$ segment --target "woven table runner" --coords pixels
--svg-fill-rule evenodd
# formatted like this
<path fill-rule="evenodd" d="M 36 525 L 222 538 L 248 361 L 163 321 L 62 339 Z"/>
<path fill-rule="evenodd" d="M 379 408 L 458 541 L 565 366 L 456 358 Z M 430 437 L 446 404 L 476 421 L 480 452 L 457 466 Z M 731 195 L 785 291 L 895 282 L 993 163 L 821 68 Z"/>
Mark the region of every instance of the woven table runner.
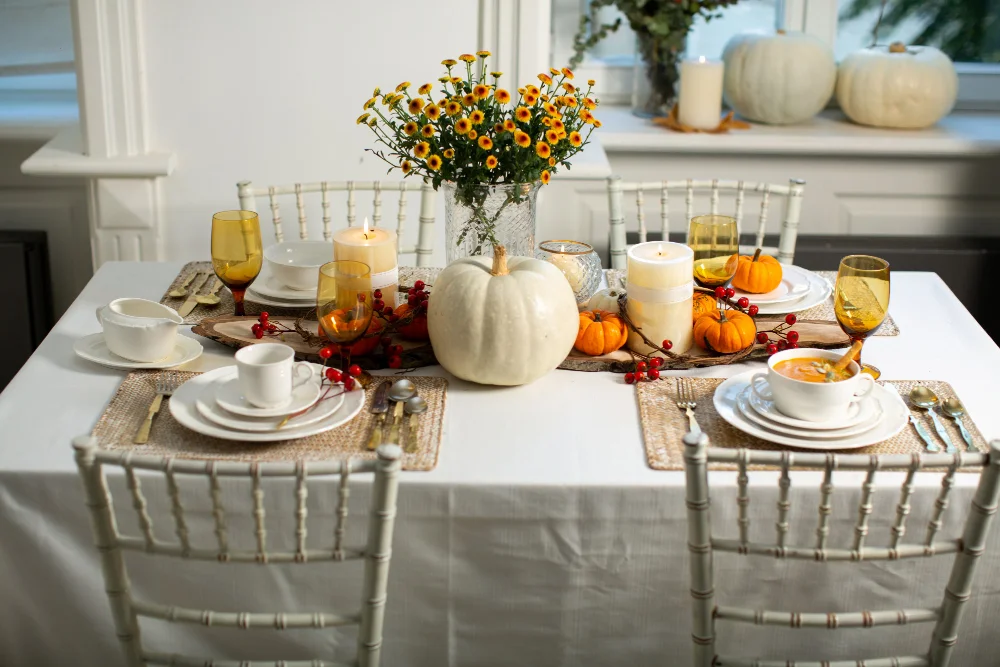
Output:
<path fill-rule="evenodd" d="M 657 470 L 680 470 L 684 469 L 682 440 L 687 431 L 688 423 L 685 413 L 676 407 L 676 378 L 671 377 L 655 382 L 644 382 L 637 386 L 637 397 L 647 461 L 650 467 Z M 753 449 L 779 451 L 791 448 L 761 440 L 737 430 L 722 419 L 715 410 L 713 399 L 716 388 L 726 380 L 717 378 L 685 378 L 694 393 L 697 406 L 695 413 L 699 426 L 709 436 L 712 447 L 737 449 L 743 447 Z M 892 438 L 872 446 L 848 450 L 833 450 L 839 453 L 872 454 L 905 454 L 925 452 L 925 446 L 909 423 L 902 431 Z M 880 383 L 894 385 L 904 398 L 914 386 L 922 385 L 931 389 L 942 399 L 956 396 L 954 389 L 947 382 L 902 380 Z M 988 451 L 988 444 L 968 414 L 962 419 L 980 452 Z M 940 416 L 952 441 L 960 450 L 965 450 L 965 444 L 958 429 L 948 417 Z M 911 408 L 912 412 L 933 438 L 937 438 L 929 417 L 923 411 Z M 735 469 L 735 465 L 713 464 L 713 468 Z"/>
<path fill-rule="evenodd" d="M 137 453 L 193 459 L 231 460 L 249 462 L 282 461 L 314 461 L 351 458 L 356 459 L 375 459 L 375 453 L 366 448 L 374 417 L 370 412 L 374 391 L 368 389 L 363 410 L 347 423 L 324 433 L 305 438 L 269 443 L 241 442 L 224 440 L 201 435 L 182 426 L 171 416 L 167 397 L 154 420 L 148 444 L 134 445 L 132 439 L 145 418 L 155 394 L 154 388 L 160 373 L 167 373 L 184 382 L 198 373 L 170 371 L 136 371 L 127 375 L 92 432 L 98 439 L 101 447 L 113 450 L 131 450 Z M 448 383 L 444 378 L 407 375 L 428 405 L 428 411 L 416 419 L 416 451 L 403 454 L 402 465 L 404 470 L 427 471 L 436 467 L 441 441 Z M 409 443 L 408 425 L 409 418 L 404 416 L 401 434 Z"/>

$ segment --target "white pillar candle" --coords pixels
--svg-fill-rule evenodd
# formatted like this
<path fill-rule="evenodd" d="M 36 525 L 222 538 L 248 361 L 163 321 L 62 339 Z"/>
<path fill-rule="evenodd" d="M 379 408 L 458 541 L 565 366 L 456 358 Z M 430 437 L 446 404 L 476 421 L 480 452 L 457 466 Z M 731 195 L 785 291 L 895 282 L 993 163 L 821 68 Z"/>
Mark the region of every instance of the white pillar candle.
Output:
<path fill-rule="evenodd" d="M 715 129 L 720 123 L 723 83 L 723 73 L 724 67 L 722 62 L 709 60 L 702 56 L 695 60 L 683 60 L 680 69 L 680 85 L 678 103 L 678 120 L 681 124 L 703 130 Z"/>
<path fill-rule="evenodd" d="M 659 346 L 665 338 L 673 343 L 672 352 L 682 354 L 688 351 L 692 343 L 693 251 L 687 245 L 667 242 L 648 242 L 635 245 L 627 252 L 627 308 L 629 317 L 648 339 Z M 630 349 L 640 354 L 649 354 L 655 350 L 643 342 L 642 338 L 634 331 L 630 331 L 627 345 Z"/>
<path fill-rule="evenodd" d="M 384 304 L 396 307 L 398 280 L 397 253 L 397 236 L 394 231 L 369 227 L 369 219 L 365 218 L 363 227 L 350 227 L 339 230 L 333 235 L 334 260 L 353 260 L 367 264 L 371 271 L 372 289 L 382 290 Z"/>

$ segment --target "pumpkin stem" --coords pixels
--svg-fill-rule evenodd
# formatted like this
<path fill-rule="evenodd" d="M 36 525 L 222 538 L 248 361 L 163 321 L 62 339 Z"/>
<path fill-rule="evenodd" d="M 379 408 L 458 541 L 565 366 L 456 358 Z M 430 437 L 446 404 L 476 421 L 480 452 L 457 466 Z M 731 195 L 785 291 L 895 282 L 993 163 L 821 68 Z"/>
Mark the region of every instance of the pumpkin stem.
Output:
<path fill-rule="evenodd" d="M 905 53 L 907 50 L 906 45 L 901 42 L 897 41 L 890 44 L 889 49 L 888 49 L 890 53 Z"/>
<path fill-rule="evenodd" d="M 491 275 L 496 276 L 502 276 L 510 274 L 507 264 L 507 259 L 506 250 L 504 246 L 498 244 L 493 246 L 494 254 Z"/>
<path fill-rule="evenodd" d="M 755 251 L 755 252 L 752 259 L 753 262 L 757 262 L 762 251 L 762 250 L 763 249 L 758 247 Z"/>

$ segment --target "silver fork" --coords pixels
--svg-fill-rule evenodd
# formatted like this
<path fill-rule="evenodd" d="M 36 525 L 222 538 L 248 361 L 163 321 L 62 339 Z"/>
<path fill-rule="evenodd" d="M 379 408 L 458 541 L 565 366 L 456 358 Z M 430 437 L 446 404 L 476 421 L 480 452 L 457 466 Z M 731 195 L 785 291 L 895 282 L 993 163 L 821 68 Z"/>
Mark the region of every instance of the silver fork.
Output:
<path fill-rule="evenodd" d="M 689 381 L 685 378 L 677 378 L 677 397 L 676 404 L 679 409 L 684 410 L 689 421 L 689 432 L 700 433 L 701 431 L 694 414 L 697 404 L 694 397 L 694 393 Z"/>
<path fill-rule="evenodd" d="M 139 428 L 133 440 L 133 444 L 146 444 L 148 441 L 153 421 L 160 410 L 162 404 L 163 398 L 171 396 L 180 384 L 180 381 L 173 375 L 160 375 L 156 381 L 155 387 L 156 395 L 151 403 L 149 407 L 147 416 Z"/>

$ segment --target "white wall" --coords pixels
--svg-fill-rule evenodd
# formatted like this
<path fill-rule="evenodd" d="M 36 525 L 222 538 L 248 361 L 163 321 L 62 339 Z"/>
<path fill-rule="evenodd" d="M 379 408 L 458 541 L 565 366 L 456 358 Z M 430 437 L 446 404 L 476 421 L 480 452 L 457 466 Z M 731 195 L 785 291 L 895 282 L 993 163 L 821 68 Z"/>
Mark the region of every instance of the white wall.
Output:
<path fill-rule="evenodd" d="M 359 2 L 244 0 L 177 0 L 142 4 L 151 149 L 176 153 L 178 168 L 160 183 L 164 204 L 162 232 L 166 259 L 208 259 L 211 213 L 238 206 L 235 183 L 243 178 L 263 185 L 309 180 L 400 178 L 398 172 L 386 178 L 384 164 L 363 150 L 374 145 L 372 132 L 354 124 L 375 85 L 389 91 L 405 79 L 418 85 L 441 76 L 440 60 L 477 49 L 477 3 L 467 0 L 446 0 L 423 6 L 404 0 Z M 417 199 L 414 195 L 403 246 L 415 243 L 417 228 Z M 443 207 L 439 205 L 435 263 L 443 264 Z M 295 217 L 294 200 L 286 200 L 282 211 L 288 236 L 294 234 Z M 334 226 L 343 225 L 344 207 L 334 204 Z M 262 225 L 270 225 L 270 214 L 261 201 Z M 319 214 L 311 216 L 311 230 L 319 230 Z M 364 216 L 369 210 L 362 199 L 357 213 Z"/>

